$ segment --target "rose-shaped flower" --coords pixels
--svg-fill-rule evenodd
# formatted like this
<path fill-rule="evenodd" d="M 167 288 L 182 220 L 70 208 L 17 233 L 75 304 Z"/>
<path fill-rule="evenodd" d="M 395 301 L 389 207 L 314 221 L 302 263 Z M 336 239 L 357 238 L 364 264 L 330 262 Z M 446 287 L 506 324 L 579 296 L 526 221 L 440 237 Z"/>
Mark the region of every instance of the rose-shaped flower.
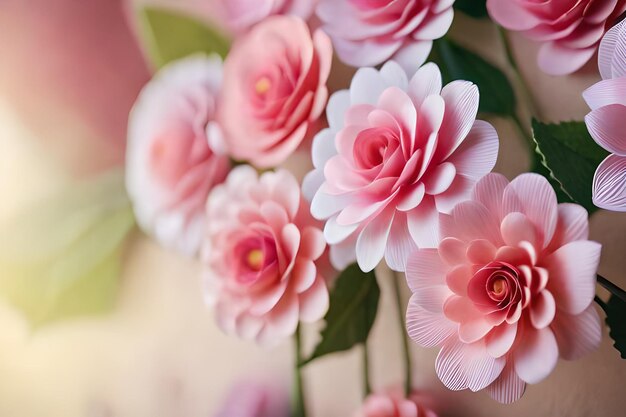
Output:
<path fill-rule="evenodd" d="M 229 0 L 217 2 L 221 9 L 221 14 L 230 28 L 237 32 L 245 31 L 255 24 L 260 22 L 272 15 L 287 15 L 296 16 L 306 20 L 310 17 L 314 9 L 317 0 Z"/>
<path fill-rule="evenodd" d="M 216 98 L 219 92 L 222 78 L 222 62 L 218 56 L 205 57 L 194 56 L 171 64 L 163 68 L 142 90 L 130 115 L 128 134 L 126 166 L 126 180 L 127 188 L 139 224 L 144 231 L 152 235 L 163 245 L 189 255 L 196 253 L 200 245 L 204 223 L 204 206 L 210 190 L 224 180 L 230 168 L 229 158 L 221 152 L 221 136 L 219 128 L 214 121 Z"/>
<path fill-rule="evenodd" d="M 601 43 L 599 50 L 599 67 L 603 80 L 583 92 L 583 96 L 592 110 L 585 118 L 586 125 L 592 137 L 598 144 L 611 153 L 598 167 L 594 176 L 592 191 L 593 201 L 596 206 L 609 210 L 626 212 L 626 133 L 624 127 L 624 120 L 626 120 L 626 21 L 623 21 L 607 32 Z"/>
<path fill-rule="evenodd" d="M 401 390 L 391 390 L 387 392 L 370 394 L 365 400 L 360 410 L 355 413 L 353 417 L 437 417 L 437 414 L 424 405 L 424 401 L 421 396 L 414 392 L 407 398 Z"/>
<path fill-rule="evenodd" d="M 238 383 L 232 387 L 228 396 L 214 417 L 289 417 L 289 401 L 288 397 L 284 391 L 264 382 L 258 381 L 246 381 Z"/>
<path fill-rule="evenodd" d="M 259 178 L 251 166 L 239 166 L 231 172 L 225 183 L 215 188 L 209 197 L 207 205 L 207 216 L 210 220 L 203 249 L 203 260 L 206 266 L 206 299 L 211 304 L 215 304 L 217 323 L 224 332 L 267 345 L 275 343 L 294 333 L 299 321 L 311 322 L 322 318 L 328 308 L 328 292 L 323 273 L 323 256 L 326 246 L 320 226 L 310 215 L 308 205 L 302 197 L 298 183 L 288 171 L 266 172 Z"/>
<path fill-rule="evenodd" d="M 340 270 L 356 259 L 363 271 L 371 271 L 384 256 L 389 267 L 397 271 L 404 271 L 408 254 L 417 247 L 432 247 L 436 245 L 438 212 L 449 212 L 455 204 L 468 196 L 474 183 L 493 168 L 498 154 L 498 138 L 495 129 L 489 123 L 475 120 L 479 101 L 478 88 L 469 81 L 455 81 L 442 88 L 441 74 L 437 66 L 431 63 L 424 66 L 408 81 L 405 73 L 396 62 L 390 61 L 379 71 L 369 68 L 360 69 L 354 76 L 349 91 L 339 91 L 332 96 L 326 109 L 330 127 L 320 132 L 314 139 L 312 154 L 315 170 L 306 177 L 304 185 L 305 195 L 312 199 L 311 210 L 314 217 L 327 220 L 324 231 L 328 243 L 332 245 L 330 255 L 334 266 Z"/>
<path fill-rule="evenodd" d="M 335 48 L 342 61 L 356 67 L 374 66 L 391 59 L 399 63 L 411 74 L 425 62 L 431 50 L 433 41 L 445 35 L 453 20 L 453 0 L 320 0 L 316 13 L 323 23 L 322 28 L 331 36 Z"/>
<path fill-rule="evenodd" d="M 276 16 L 265 20 L 235 43 L 225 62 L 224 83 L 218 119 L 225 131 L 225 138 L 230 151 L 235 158 L 246 160 L 259 167 L 271 167 L 283 162 L 301 143 L 314 127 L 315 123 L 322 113 L 327 100 L 328 92 L 326 85 L 332 58 L 332 47 L 329 39 L 323 32 L 317 31 L 312 38 L 304 21 L 296 17 Z"/>
<path fill-rule="evenodd" d="M 487 0 L 487 8 L 492 19 L 509 30 L 520 31 L 528 38 L 542 43 L 538 57 L 539 67 L 548 74 L 561 75 L 572 73 L 579 69 L 592 58 L 604 33 L 626 9 L 626 0 Z"/>
<path fill-rule="evenodd" d="M 458 204 L 449 215 L 440 215 L 440 242 L 437 249 L 420 249 L 410 256 L 407 268 L 407 281 L 413 293 L 407 311 L 407 331 L 416 343 L 425 347 L 442 346 L 436 361 L 436 371 L 443 383 L 451 390 L 469 389 L 475 391 L 486 389 L 493 398 L 504 403 L 512 402 L 523 396 L 526 384 L 540 382 L 553 370 L 559 357 L 570 360 L 576 359 L 598 347 L 601 340 L 601 327 L 599 317 L 592 303 L 595 293 L 596 273 L 600 256 L 601 245 L 588 240 L 588 219 L 586 210 L 577 204 L 557 204 L 556 194 L 546 179 L 536 174 L 522 174 L 510 183 L 501 174 L 488 174 L 476 184 L 471 200 Z"/>

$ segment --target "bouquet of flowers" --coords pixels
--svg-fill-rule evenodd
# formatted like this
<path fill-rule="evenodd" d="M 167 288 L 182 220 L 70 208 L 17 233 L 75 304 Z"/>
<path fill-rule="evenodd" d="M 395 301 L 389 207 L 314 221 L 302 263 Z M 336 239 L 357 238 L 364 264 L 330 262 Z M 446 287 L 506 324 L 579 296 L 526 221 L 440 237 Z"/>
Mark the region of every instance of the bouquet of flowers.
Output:
<path fill-rule="evenodd" d="M 558 359 L 576 360 L 600 346 L 604 324 L 594 302 L 600 306 L 617 350 L 626 358 L 626 292 L 598 273 L 602 246 L 589 238 L 589 216 L 599 209 L 626 213 L 626 38 L 626 0 L 533 1 L 517 0 L 249 0 L 137 2 L 128 12 L 156 72 L 140 93 L 129 117 L 124 181 L 137 225 L 165 248 L 202 263 L 203 297 L 223 333 L 271 348 L 291 337 L 295 344 L 293 404 L 267 405 L 265 388 L 247 385 L 220 417 L 307 415 L 302 369 L 324 356 L 361 346 L 364 354 L 362 380 L 365 401 L 355 416 L 436 416 L 427 387 L 413 383 L 410 344 L 440 350 L 433 365 L 441 382 L 450 390 L 486 391 L 496 402 L 508 404 L 521 399 L 528 384 L 539 384 L 556 368 Z M 556 77 L 571 74 L 596 58 L 602 80 L 581 92 L 590 109 L 583 122 L 544 123 L 508 42 L 512 31 L 541 44 L 536 61 L 541 70 Z M 381 289 L 378 280 L 391 278 L 403 337 L 405 380 L 390 388 L 371 390 L 368 369 L 368 335 L 376 319 Z M 500 68 L 445 36 L 461 13 L 496 24 L 508 68 Z M 494 171 L 500 146 L 522 139 L 533 166 L 512 180 Z M 106 253 L 113 253 L 129 229 L 128 206 L 109 203 L 119 215 L 120 233 Z M 310 350 L 303 345 L 302 328 L 323 321 L 317 344 Z M 510 119 L 518 134 L 504 136 L 488 120 L 494 116 Z M 349 82 L 331 84 L 335 70 L 352 76 Z M 596 295 L 597 283 L 611 293 L 609 299 Z M 402 297 L 407 286 L 411 299 Z"/>

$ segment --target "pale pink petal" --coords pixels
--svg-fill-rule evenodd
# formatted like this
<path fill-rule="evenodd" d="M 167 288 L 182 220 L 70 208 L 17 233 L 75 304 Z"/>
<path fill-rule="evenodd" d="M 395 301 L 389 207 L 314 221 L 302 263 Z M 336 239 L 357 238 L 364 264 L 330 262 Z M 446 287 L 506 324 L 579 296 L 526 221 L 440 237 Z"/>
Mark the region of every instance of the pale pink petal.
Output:
<path fill-rule="evenodd" d="M 557 307 L 565 312 L 572 314 L 579 314 L 587 308 L 592 301 L 595 293 L 596 274 L 600 258 L 601 244 L 590 241 L 575 241 L 562 246 L 546 259 L 546 263 L 549 274 L 548 288 L 557 301 Z"/>
<path fill-rule="evenodd" d="M 318 276 L 313 285 L 303 293 L 299 295 L 300 320 L 304 322 L 314 322 L 322 318 L 327 312 L 329 305 L 329 296 L 327 287 L 323 278 Z"/>
<path fill-rule="evenodd" d="M 593 201 L 596 206 L 609 210 L 616 211 L 626 211 L 626 157 L 614 155 L 609 155 L 598 167 L 595 173 L 593 183 Z"/>
<path fill-rule="evenodd" d="M 279 302 L 271 311 L 268 318 L 268 324 L 271 328 L 272 336 L 280 340 L 282 338 L 287 337 L 293 334 L 297 328 L 299 316 L 299 304 L 298 297 L 292 293 L 286 293 L 284 297 Z M 260 333 L 259 337 L 263 337 Z"/>
<path fill-rule="evenodd" d="M 609 152 L 622 156 L 626 156 L 626 134 L 623 123 L 626 117 L 626 106 L 619 104 L 611 104 L 596 109 L 585 116 L 585 122 L 590 134 L 597 143 Z"/>
<path fill-rule="evenodd" d="M 523 240 L 533 244 L 536 243 L 536 236 L 535 227 L 524 214 L 517 212 L 513 212 L 504 217 L 500 226 L 501 235 L 505 243 L 510 246 L 518 246 Z"/>
<path fill-rule="evenodd" d="M 548 74 L 553 75 L 566 75 L 575 72 L 591 59 L 597 49 L 595 45 L 587 48 L 575 49 L 565 47 L 556 42 L 543 44 L 539 51 L 538 58 L 539 67 Z"/>
<path fill-rule="evenodd" d="M 416 292 L 417 290 L 425 285 L 433 286 L 434 285 L 443 285 L 445 282 L 446 267 L 442 262 L 437 249 L 419 249 L 411 253 L 407 261 L 406 270 L 406 276 L 408 285 L 412 292 Z"/>
<path fill-rule="evenodd" d="M 337 221 L 337 216 L 332 216 L 334 217 L 329 218 L 325 224 L 323 233 L 326 240 L 328 244 L 333 245 L 342 242 L 355 232 L 358 228 L 360 224 L 356 223 L 351 225 L 340 225 Z"/>
<path fill-rule="evenodd" d="M 437 224 L 438 213 L 432 200 L 424 199 L 421 204 L 411 211 L 407 212 L 407 216 L 409 231 L 413 239 L 418 247 L 435 247 L 437 244 L 437 239 L 438 235 Z"/>
<path fill-rule="evenodd" d="M 440 71 L 437 65 L 431 62 L 429 62 L 421 67 L 410 80 L 408 89 L 408 93 L 414 103 L 416 108 L 421 110 L 422 104 L 427 97 L 433 95 L 439 95 L 442 88 L 442 80 Z"/>
<path fill-rule="evenodd" d="M 423 347 L 433 347 L 441 344 L 448 338 L 454 335 L 456 331 L 457 325 L 440 314 L 430 312 L 421 307 L 414 298 L 414 294 L 410 300 L 407 308 L 406 317 L 406 326 L 408 334 L 414 342 Z"/>
<path fill-rule="evenodd" d="M 466 262 L 467 258 L 466 259 L 467 244 L 464 242 L 456 238 L 451 237 L 442 239 L 438 246 L 439 254 L 442 260 L 444 260 L 448 265 L 452 266 L 462 264 Z"/>
<path fill-rule="evenodd" d="M 393 270 L 402 272 L 406 270 L 406 265 L 410 254 L 417 250 L 417 246 L 409 234 L 406 216 L 396 212 L 390 232 L 385 251 L 385 260 L 389 268 Z"/>
<path fill-rule="evenodd" d="M 357 233 L 355 233 L 345 240 L 337 244 L 331 246 L 330 251 L 330 259 L 331 263 L 336 270 L 341 271 L 356 261 L 356 249 Z"/>
<path fill-rule="evenodd" d="M 507 364 L 500 375 L 492 384 L 487 387 L 487 391 L 492 398 L 497 401 L 504 404 L 509 404 L 515 402 L 525 393 L 526 383 L 517 376 L 512 361 L 507 361 Z"/>
<path fill-rule="evenodd" d="M 440 128 L 439 146 L 436 154 L 441 156 L 442 160 L 448 158 L 459 146 L 466 137 L 474 124 L 478 110 L 479 98 L 479 93 L 476 85 L 468 81 L 463 81 L 457 80 L 446 85 L 442 90 L 441 95 L 445 102 L 446 111 L 441 129 Z"/>
<path fill-rule="evenodd" d="M 305 227 L 302 232 L 302 241 L 300 249 L 300 255 L 309 259 L 313 260 L 317 260 L 323 253 L 326 247 L 326 242 L 325 242 L 323 233 L 319 229 L 315 227 Z"/>
<path fill-rule="evenodd" d="M 492 331 L 486 336 L 485 341 L 486 349 L 489 355 L 493 357 L 501 357 L 508 353 L 516 339 L 517 335 L 518 322 L 510 324 L 504 322 L 498 326 L 494 327 Z"/>
<path fill-rule="evenodd" d="M 571 242 L 578 240 L 588 240 L 589 230 L 588 214 L 585 208 L 579 205 L 570 203 L 562 203 L 558 205 L 558 219 L 555 234 L 549 248 L 550 253 L 559 247 Z"/>
<path fill-rule="evenodd" d="M 454 12 L 452 8 L 448 8 L 448 9 L 429 18 L 421 25 L 419 31 L 415 32 L 414 39 L 429 40 L 438 39 L 445 35 L 452 23 L 454 16 Z"/>
<path fill-rule="evenodd" d="M 607 105 L 620 104 L 626 107 L 626 98 L 624 94 L 626 90 L 626 77 L 622 77 L 615 79 L 611 79 L 600 81 L 583 91 L 583 97 L 591 109 L 595 110 Z"/>
<path fill-rule="evenodd" d="M 485 239 L 476 239 L 469 244 L 467 248 L 466 256 L 469 261 L 474 264 L 481 265 L 487 264 L 495 259 L 497 251 L 496 247 L 489 241 Z"/>
<path fill-rule="evenodd" d="M 494 127 L 490 124 L 481 120 L 476 120 L 466 138 L 452 155 L 448 159 L 456 168 L 457 173 L 475 181 L 477 181 L 492 170 L 495 165 L 497 158 L 499 146 L 499 142 L 497 133 Z"/>
<path fill-rule="evenodd" d="M 524 7 L 522 2 L 515 0 L 487 0 L 487 7 L 490 15 L 494 21 L 508 29 L 518 31 L 530 29 L 540 24 L 541 22 L 540 18 Z"/>
<path fill-rule="evenodd" d="M 544 290 L 533 296 L 530 307 L 530 320 L 533 326 L 537 329 L 542 329 L 551 324 L 555 316 L 556 310 L 556 304 L 553 296 L 548 290 Z"/>
<path fill-rule="evenodd" d="M 435 366 L 437 374 L 446 387 L 452 390 L 459 390 L 467 388 L 473 391 L 478 391 L 486 387 L 494 381 L 500 374 L 506 362 L 503 358 L 493 358 L 486 353 L 484 346 L 479 343 L 471 344 L 465 344 L 451 338 L 445 342 L 437 357 Z"/>
<path fill-rule="evenodd" d="M 558 312 L 551 326 L 557 340 L 561 357 L 567 360 L 576 360 L 597 349 L 601 343 L 602 337 L 602 328 L 600 318 L 594 305 L 591 305 L 580 314 L 576 315 L 572 315 L 562 312 Z"/>
<path fill-rule="evenodd" d="M 300 258 L 296 260 L 294 267 L 292 271 L 292 278 L 294 282 L 294 288 L 297 293 L 303 292 L 310 288 L 314 283 L 317 276 L 317 269 L 313 261 L 306 259 Z"/>
<path fill-rule="evenodd" d="M 485 239 L 493 243 L 494 245 L 499 246 L 502 241 L 500 235 L 499 224 L 494 217 L 494 214 L 489 212 L 482 204 L 474 201 L 467 201 L 457 204 L 452 212 L 455 222 L 462 240 L 470 241 L 476 239 Z"/>
<path fill-rule="evenodd" d="M 450 289 L 455 293 L 463 296 L 467 294 L 467 288 L 469 281 L 473 275 L 473 271 L 469 265 L 459 265 L 451 269 L 450 269 L 446 275 L 446 283 Z"/>
<path fill-rule="evenodd" d="M 406 91 L 408 87 L 408 78 L 405 70 L 397 63 L 393 61 L 388 61 L 380 68 L 380 73 L 383 78 L 388 85 L 397 87 L 404 91 Z"/>
<path fill-rule="evenodd" d="M 557 364 L 559 354 L 558 347 L 554 334 L 550 328 L 545 328 L 540 330 L 536 330 L 529 326 L 525 326 L 522 335 L 524 342 L 516 346 L 513 355 L 515 371 L 520 378 L 527 383 L 533 384 L 539 382 L 548 376 Z"/>
<path fill-rule="evenodd" d="M 326 115 L 329 125 L 333 132 L 336 132 L 344 126 L 344 115 L 351 104 L 350 97 L 350 92 L 347 90 L 341 90 L 332 94 L 329 99 L 326 109 Z"/>
<path fill-rule="evenodd" d="M 408 43 L 407 45 L 403 46 L 393 55 L 392 59 L 394 60 L 410 75 L 414 74 L 423 63 L 427 60 L 432 48 L 432 41 L 428 40 L 420 40 Z"/>
<path fill-rule="evenodd" d="M 448 190 L 455 178 L 457 172 L 455 167 L 456 166 L 449 162 L 445 162 L 430 169 L 427 176 L 423 181 L 426 193 L 433 195 L 440 194 Z"/>
<path fill-rule="evenodd" d="M 462 342 L 467 343 L 473 343 L 483 338 L 493 329 L 493 325 L 484 317 L 479 317 L 475 319 L 467 320 L 462 321 L 459 325 L 459 338 Z"/>
<path fill-rule="evenodd" d="M 598 60 L 600 73 L 603 79 L 608 79 L 626 76 L 626 62 L 624 49 L 626 46 L 624 40 L 626 38 L 625 23 L 622 21 L 609 30 L 604 36 L 599 47 Z"/>
<path fill-rule="evenodd" d="M 388 210 L 369 222 L 359 234 L 356 244 L 356 255 L 359 266 L 364 272 L 369 272 L 375 268 L 383 257 L 386 249 L 388 239 L 394 216 L 393 211 Z"/>

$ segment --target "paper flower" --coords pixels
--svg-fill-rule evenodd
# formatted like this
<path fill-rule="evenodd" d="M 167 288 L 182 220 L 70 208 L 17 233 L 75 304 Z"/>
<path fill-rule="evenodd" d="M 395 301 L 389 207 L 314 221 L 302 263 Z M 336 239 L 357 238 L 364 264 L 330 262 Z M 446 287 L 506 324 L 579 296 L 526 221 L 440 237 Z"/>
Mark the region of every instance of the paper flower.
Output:
<path fill-rule="evenodd" d="M 231 388 L 230 392 L 214 417 L 289 417 L 289 400 L 287 394 L 281 390 L 264 383 L 254 381 L 238 382 Z"/>
<path fill-rule="evenodd" d="M 317 31 L 312 38 L 304 21 L 294 17 L 276 16 L 267 19 L 253 28 L 250 32 L 235 43 L 225 62 L 224 77 L 219 120 L 225 131 L 227 144 L 235 158 L 248 161 L 258 167 L 271 167 L 279 164 L 292 154 L 311 131 L 323 111 L 328 95 L 326 84 L 332 60 L 332 47 L 329 39 L 323 32 Z"/>
<path fill-rule="evenodd" d="M 603 80 L 583 92 L 583 96 L 592 110 L 585 118 L 586 125 L 592 137 L 598 144 L 611 153 L 598 167 L 594 175 L 592 195 L 594 204 L 599 207 L 609 210 L 626 212 L 626 133 L 624 127 L 624 120 L 626 120 L 626 21 L 623 21 L 607 32 L 602 41 L 599 50 L 599 67 Z"/>
<path fill-rule="evenodd" d="M 317 0 L 230 0 L 226 1 L 219 1 L 217 6 L 221 6 L 221 13 L 229 27 L 235 31 L 239 32 L 244 31 L 272 15 L 288 15 L 300 17 L 305 20 L 309 18 L 313 12 Z"/>
<path fill-rule="evenodd" d="M 524 0 L 487 0 L 487 8 L 492 19 L 507 29 L 521 32 L 528 38 L 542 43 L 538 58 L 539 67 L 545 72 L 552 75 L 562 75 L 575 72 L 592 58 L 604 33 L 626 9 L 626 0 L 573 0 L 541 2 Z"/>
<path fill-rule="evenodd" d="M 230 168 L 228 157 L 221 152 L 221 136 L 219 127 L 214 122 L 217 95 L 221 86 L 222 66 L 220 58 L 215 55 L 210 57 L 196 56 L 181 60 L 164 67 L 142 90 L 130 115 L 128 137 L 126 167 L 126 184 L 139 225 L 144 231 L 153 236 L 163 245 L 189 255 L 195 254 L 199 248 L 204 224 L 204 205 L 210 190 L 225 178 Z"/>
<path fill-rule="evenodd" d="M 391 59 L 400 63 L 410 75 L 425 62 L 431 50 L 433 40 L 437 39 L 445 35 L 453 20 L 453 0 L 383 0 L 379 1 L 363 0 L 320 0 L 317 10 L 317 15 L 323 23 L 322 27 L 331 37 L 335 48 L 341 60 L 350 65 L 357 67 L 374 66 Z"/>
<path fill-rule="evenodd" d="M 308 198 L 312 197 L 311 212 L 317 219 L 327 219 L 324 232 L 327 241 L 331 246 L 331 262 L 340 271 L 356 259 L 362 271 L 371 271 L 384 256 L 390 268 L 403 272 L 408 254 L 417 247 L 431 247 L 437 244 L 437 220 L 439 212 L 449 212 L 454 205 L 468 196 L 474 183 L 493 168 L 498 154 L 498 138 L 495 129 L 488 123 L 476 120 L 480 93 L 475 85 L 466 81 L 454 81 L 442 88 L 441 75 L 437 65 L 430 63 L 422 67 L 409 81 L 398 63 L 390 61 L 380 71 L 370 68 L 359 69 L 353 78 L 350 89 L 335 93 L 328 102 L 327 115 L 330 127 L 320 132 L 314 139 L 312 154 L 315 170 L 307 176 L 303 187 Z"/>
<path fill-rule="evenodd" d="M 329 299 L 325 279 L 321 274 L 322 257 L 326 246 L 320 226 L 309 214 L 309 206 L 302 197 L 298 183 L 288 171 L 266 172 L 260 176 L 249 166 L 240 166 L 233 170 L 224 184 L 215 188 L 207 202 L 207 217 L 211 220 L 208 226 L 203 253 L 203 260 L 206 266 L 206 299 L 216 307 L 217 323 L 224 332 L 246 339 L 253 339 L 262 344 L 273 344 L 294 333 L 299 321 L 311 322 L 322 318 L 328 308 Z"/>
<path fill-rule="evenodd" d="M 440 215 L 440 242 L 437 249 L 420 249 L 410 256 L 407 268 L 407 281 L 413 293 L 407 311 L 407 331 L 414 341 L 424 347 L 442 346 L 436 361 L 436 372 L 447 388 L 454 390 L 468 389 L 475 391 L 486 389 L 498 402 L 509 403 L 521 397 L 527 384 L 538 383 L 551 373 L 559 357 L 569 360 L 576 359 L 597 348 L 601 340 L 601 327 L 599 317 L 592 303 L 595 293 L 596 273 L 600 257 L 601 244 L 588 240 L 588 219 L 586 210 L 577 204 L 557 204 L 556 195 L 546 179 L 536 174 L 522 174 L 510 183 L 501 174 L 488 174 L 476 184 L 471 200 L 458 204 L 449 215 Z"/>
<path fill-rule="evenodd" d="M 437 417 L 437 414 L 428 408 L 423 403 L 423 399 L 416 393 L 412 393 L 407 399 L 400 390 L 390 390 L 392 391 L 371 394 L 365 399 L 361 409 L 354 414 L 354 417 Z"/>

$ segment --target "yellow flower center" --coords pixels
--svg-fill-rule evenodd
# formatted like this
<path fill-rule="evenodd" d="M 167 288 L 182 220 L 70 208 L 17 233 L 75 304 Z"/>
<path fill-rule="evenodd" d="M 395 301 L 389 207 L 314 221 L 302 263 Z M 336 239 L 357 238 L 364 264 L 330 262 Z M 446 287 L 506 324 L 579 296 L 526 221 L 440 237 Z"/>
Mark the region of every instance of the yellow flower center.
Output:
<path fill-rule="evenodd" d="M 268 91 L 270 90 L 271 84 L 270 80 L 266 77 L 262 77 L 256 82 L 255 87 L 255 91 L 259 94 L 264 94 Z"/>
<path fill-rule="evenodd" d="M 262 250 L 258 249 L 253 249 L 248 252 L 247 257 L 247 263 L 250 269 L 255 271 L 259 271 L 263 265 L 264 259 L 264 254 Z"/>

